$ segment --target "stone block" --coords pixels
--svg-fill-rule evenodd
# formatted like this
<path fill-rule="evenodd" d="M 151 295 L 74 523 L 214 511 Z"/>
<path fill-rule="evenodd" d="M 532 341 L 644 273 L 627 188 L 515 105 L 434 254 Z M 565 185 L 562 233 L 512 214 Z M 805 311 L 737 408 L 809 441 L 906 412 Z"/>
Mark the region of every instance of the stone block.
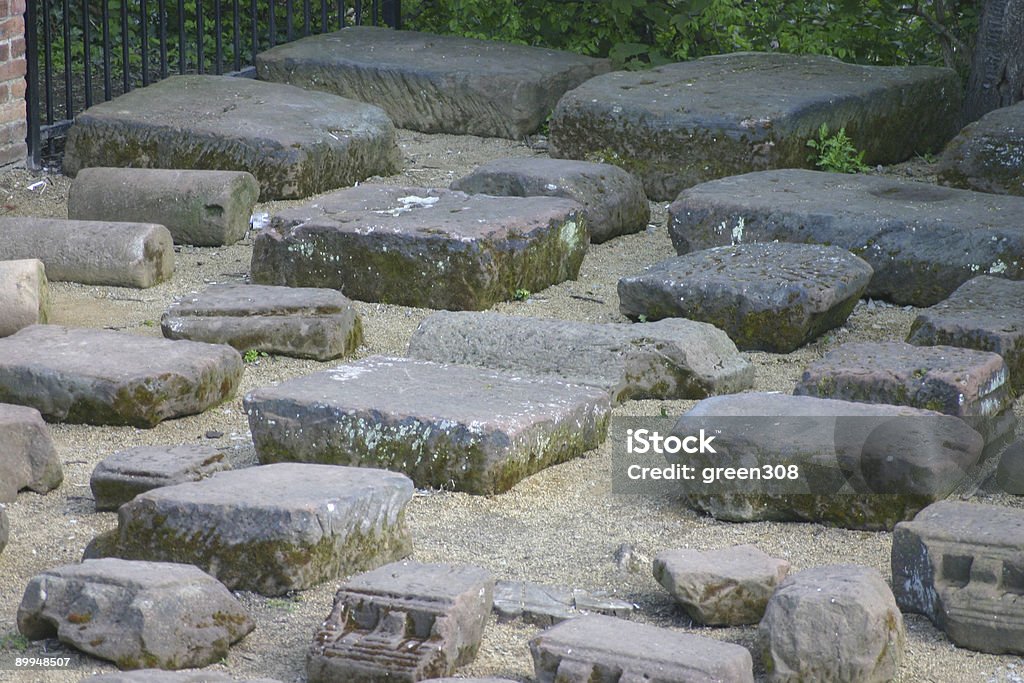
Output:
<path fill-rule="evenodd" d="M 0 261 L 0 337 L 8 336 L 27 326 L 47 322 L 49 309 L 48 283 L 43 263 L 38 259 L 23 259 L 19 260 Z"/>

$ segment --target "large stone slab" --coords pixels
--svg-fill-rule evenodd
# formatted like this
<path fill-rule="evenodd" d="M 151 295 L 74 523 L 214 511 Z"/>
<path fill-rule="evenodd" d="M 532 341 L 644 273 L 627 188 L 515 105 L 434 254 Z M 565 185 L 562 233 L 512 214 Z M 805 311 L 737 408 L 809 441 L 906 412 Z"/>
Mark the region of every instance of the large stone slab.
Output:
<path fill-rule="evenodd" d="M 979 276 L 964 283 L 947 299 L 919 313 L 912 325 L 906 342 L 922 346 L 946 345 L 994 352 L 1002 356 L 1009 372 L 1010 384 L 1018 394 L 1024 387 L 1024 298 L 1024 282 L 989 276 Z"/>
<path fill-rule="evenodd" d="M 92 107 L 77 116 L 75 125 L 69 130 L 63 168 L 72 177 L 83 168 L 95 166 L 249 171 L 259 181 L 261 200 L 298 198 L 355 183 L 373 175 L 390 175 L 400 167 L 393 124 L 384 111 L 370 104 L 281 84 L 232 77 L 188 75 L 172 77 Z"/>
<path fill-rule="evenodd" d="M 86 549 L 86 557 L 116 557 L 196 564 L 232 589 L 251 590 L 267 595 L 278 595 L 406 557 L 411 550 L 411 542 L 404 520 L 404 509 L 414 493 L 411 481 L 401 474 L 372 469 L 286 463 L 221 472 L 201 481 L 151 489 L 119 508 L 117 529 L 97 537 Z"/>
<path fill-rule="evenodd" d="M 614 403 L 633 399 L 702 398 L 712 394 L 738 392 L 752 387 L 754 369 L 722 331 L 708 324 L 680 319 L 630 325 L 582 323 L 562 320 L 520 317 L 489 313 L 439 312 L 425 319 L 413 334 L 408 351 L 410 357 L 439 362 L 464 364 L 551 377 L 572 383 L 598 386 L 609 390 Z"/>
<path fill-rule="evenodd" d="M 561 51 L 505 43 L 355 25 L 333 33 L 312 36 L 277 46 L 256 56 L 256 69 L 260 78 L 328 92 L 377 105 L 387 111 L 398 127 L 434 133 L 450 133 L 519 139 L 538 130 L 565 91 L 596 75 L 609 71 L 611 62 Z"/>
<path fill-rule="evenodd" d="M 883 67 L 846 64 L 830 57 L 773 53 L 740 53 L 714 56 L 642 71 L 619 71 L 594 78 L 563 96 L 550 121 L 552 156 L 582 159 L 597 158 L 625 167 L 643 180 L 649 198 L 670 201 L 684 188 L 712 179 L 764 169 L 809 166 L 807 140 L 815 137 L 823 122 L 834 132 L 844 127 L 869 164 L 893 163 L 927 151 L 936 151 L 957 132 L 961 86 L 953 70 L 928 67 Z"/>
<path fill-rule="evenodd" d="M 929 306 L 949 296 L 962 282 L 985 273 L 1012 279 L 1024 279 L 1024 231 L 1018 218 L 1024 211 L 1024 198 L 1004 197 L 879 176 L 835 174 L 803 170 L 782 170 L 754 173 L 713 181 L 685 190 L 670 207 L 670 234 L 678 254 L 740 242 L 792 242 L 837 245 L 857 254 L 871 265 L 875 272 L 865 293 L 869 296 L 917 306 Z"/>
<path fill-rule="evenodd" d="M 523 581 L 497 581 L 494 590 L 494 610 L 500 622 L 519 618 L 529 623 L 547 627 L 589 613 L 621 617 L 629 617 L 637 607 L 632 603 L 610 597 L 605 592 L 592 593 L 578 589 L 569 589 Z"/>
<path fill-rule="evenodd" d="M 776 495 L 771 481 L 737 482 L 735 488 L 686 495 L 683 500 L 690 507 L 727 521 L 811 521 L 853 529 L 889 529 L 934 501 L 943 499 L 971 475 L 971 468 L 980 460 L 984 439 L 959 418 L 908 407 L 766 393 L 747 393 L 704 399 L 682 417 L 674 432 L 692 433 L 700 426 L 721 431 L 716 436 L 717 455 L 707 455 L 708 462 L 699 462 L 700 456 L 686 456 L 688 465 L 723 466 L 733 464 L 721 462 L 729 453 L 742 460 L 741 465 L 785 463 L 799 467 L 799 478 Z"/>
<path fill-rule="evenodd" d="M 70 281 L 84 284 L 147 288 L 170 278 L 174 270 L 173 238 L 164 226 L 151 223 L 132 223 L 89 221 L 72 221 L 48 218 L 0 217 L 0 260 L 37 259 L 43 262 L 47 278 L 52 281 Z"/>
<path fill-rule="evenodd" d="M 540 158 L 504 158 L 487 162 L 451 184 L 451 188 L 472 194 L 485 194 L 499 196 L 552 196 L 568 198 L 579 202 L 585 209 L 584 215 L 592 243 L 600 243 L 621 235 L 636 233 L 646 229 L 650 216 L 650 207 L 639 180 L 626 171 L 614 165 L 581 161 Z"/>
<path fill-rule="evenodd" d="M 337 591 L 332 611 L 317 632 L 306 660 L 309 683 L 332 683 L 336 681 L 362 681 L 369 683 L 392 681 L 413 682 L 435 677 L 452 675 L 457 667 L 467 664 L 475 658 L 491 608 L 494 578 L 489 571 L 477 567 L 403 562 L 390 564 L 352 578 Z"/>
<path fill-rule="evenodd" d="M 851 564 L 818 567 L 801 571 L 786 578 L 771 597 L 759 627 L 769 682 L 832 681 L 838 683 L 881 683 L 895 679 L 903 662 L 906 636 L 902 615 L 888 585 L 876 570 Z"/>
<path fill-rule="evenodd" d="M 1024 511 L 1015 508 L 957 501 L 940 501 L 924 509 L 911 521 L 899 523 L 894 530 L 891 562 L 893 590 L 901 610 L 925 615 L 958 646 L 984 652 L 1024 654 L 1024 567 L 1020 551 L 1024 544 Z"/>
<path fill-rule="evenodd" d="M 606 436 L 610 410 L 607 391 L 548 379 L 457 365 L 448 365 L 411 359 L 376 356 L 252 391 L 244 401 L 257 454 L 261 462 L 293 461 L 382 467 L 407 473 L 419 487 L 450 487 L 472 493 L 505 492 L 521 479 L 551 465 L 564 462 L 598 446 Z"/>
<path fill-rule="evenodd" d="M 170 339 L 188 339 L 210 343 L 228 344 L 241 352 L 254 351 L 326 361 L 352 353 L 363 341 L 361 317 L 348 298 L 333 289 L 255 285 L 219 284 L 174 302 L 161 318 L 161 328 L 164 336 Z"/>
<path fill-rule="evenodd" d="M 725 331 L 740 349 L 788 353 L 845 322 L 872 276 L 872 267 L 841 247 L 771 243 L 726 246 L 689 253 L 652 265 L 639 275 L 619 279 L 620 312 L 633 319 L 656 320 L 667 317 L 681 317 L 707 322 Z"/>
<path fill-rule="evenodd" d="M 175 243 L 202 246 L 216 246 L 233 244 L 243 238 L 249 227 L 249 221 L 260 190 L 258 182 L 252 174 L 242 171 L 174 170 L 135 168 L 83 168 L 72 182 L 68 197 L 68 215 L 70 219 L 159 223 L 170 231 Z"/>
<path fill-rule="evenodd" d="M 0 337 L 8 336 L 27 326 L 47 322 L 49 311 L 48 283 L 43 262 L 37 259 L 0 260 Z"/>
<path fill-rule="evenodd" d="M 753 682 L 752 659 L 749 651 L 744 647 L 701 636 L 686 634 L 606 616 L 588 615 L 566 621 L 544 631 L 529 642 L 538 683 L 590 683 L 594 681 L 643 681 L 651 683 L 673 683 L 679 681 L 728 681 L 738 683 Z"/>
<path fill-rule="evenodd" d="M 938 163 L 938 179 L 940 183 L 956 187 L 986 192 L 1024 196 L 1024 102 L 994 110 L 967 126 L 947 145 Z"/>
<path fill-rule="evenodd" d="M 94 469 L 89 481 L 97 511 L 113 511 L 139 494 L 155 488 L 204 479 L 216 472 L 231 469 L 222 452 L 212 447 L 199 444 L 186 444 L 175 446 L 142 446 L 117 452 L 103 459 Z"/>
<path fill-rule="evenodd" d="M 63 471 L 61 462 L 52 443 L 48 428 L 38 410 L 29 407 L 0 403 L 0 500 L 0 504 L 14 501 L 19 490 L 28 488 L 42 495 L 58 487 L 63 482 Z"/>
<path fill-rule="evenodd" d="M 479 310 L 512 298 L 517 290 L 537 291 L 576 276 L 589 243 L 581 206 L 572 200 L 546 197 L 498 198 L 439 189 L 365 185 L 333 193 L 303 206 L 281 211 L 272 217 L 270 226 L 254 238 L 251 273 L 255 283 L 301 287 L 327 287 L 339 289 L 353 299 L 410 306 L 456 310 Z"/>
<path fill-rule="evenodd" d="M 174 671 L 168 671 L 157 669 L 143 669 L 126 672 L 99 674 L 81 679 L 80 683 L 283 683 L 275 679 L 255 678 L 235 679 L 228 675 L 207 671 L 198 672 Z"/>
<path fill-rule="evenodd" d="M 88 654 L 114 662 L 121 669 L 155 668 L 176 669 L 203 667 L 223 659 L 232 645 L 254 629 L 255 624 L 239 601 L 219 582 L 196 567 L 186 564 L 123 561 L 118 559 L 100 559 L 50 569 L 36 576 L 29 582 L 17 613 L 18 629 L 29 640 L 54 637 Z"/>
<path fill-rule="evenodd" d="M 151 427 L 166 419 L 199 413 L 232 397 L 241 379 L 243 369 L 241 356 L 228 346 L 159 339 L 111 331 L 36 324 L 0 340 L 0 401 L 35 407 L 47 421 Z"/>

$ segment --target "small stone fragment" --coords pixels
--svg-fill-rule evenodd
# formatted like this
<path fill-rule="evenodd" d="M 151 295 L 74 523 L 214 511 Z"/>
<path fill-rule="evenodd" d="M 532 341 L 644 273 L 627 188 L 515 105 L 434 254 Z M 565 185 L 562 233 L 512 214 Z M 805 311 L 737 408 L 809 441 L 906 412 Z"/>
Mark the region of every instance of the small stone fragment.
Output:
<path fill-rule="evenodd" d="M 133 499 L 136 495 L 155 488 L 204 479 L 216 472 L 231 469 L 230 465 L 219 450 L 201 445 L 180 445 L 172 446 L 138 447 L 115 453 L 101 461 L 93 471 L 90 483 L 97 511 L 117 510 L 121 505 Z"/>
<path fill-rule="evenodd" d="M 28 488 L 41 495 L 59 487 L 63 480 L 62 465 L 52 442 L 48 428 L 38 410 L 29 407 L 0 403 L 0 504 L 14 501 L 19 490 Z"/>
<path fill-rule="evenodd" d="M 37 259 L 0 260 L 0 337 L 8 336 L 27 326 L 47 322 L 49 311 L 49 300 L 48 283 L 43 262 Z"/>
<path fill-rule="evenodd" d="M 520 618 L 527 622 L 546 627 L 583 614 L 594 613 L 627 618 L 636 609 L 632 603 L 612 598 L 603 593 L 591 593 L 577 589 L 566 589 L 522 581 L 497 581 L 494 591 L 494 610 L 500 622 Z"/>

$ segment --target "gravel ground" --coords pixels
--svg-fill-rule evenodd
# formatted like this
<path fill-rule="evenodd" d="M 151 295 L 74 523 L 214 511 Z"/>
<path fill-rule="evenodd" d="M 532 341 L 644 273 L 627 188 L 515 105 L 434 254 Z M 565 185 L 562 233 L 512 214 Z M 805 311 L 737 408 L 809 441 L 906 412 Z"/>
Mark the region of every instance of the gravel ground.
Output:
<path fill-rule="evenodd" d="M 758 675 L 764 677 L 756 645 L 756 627 L 714 629 L 694 626 L 651 578 L 650 558 L 663 549 L 677 547 L 708 549 L 739 543 L 757 543 L 764 551 L 790 560 L 794 571 L 835 562 L 852 562 L 872 567 L 889 577 L 890 534 L 834 529 L 812 524 L 726 523 L 703 517 L 660 499 L 611 494 L 609 443 L 581 458 L 543 471 L 499 496 L 480 497 L 448 492 L 420 492 L 410 505 L 408 519 L 415 541 L 414 559 L 429 562 L 475 563 L 488 568 L 498 576 L 608 592 L 640 606 L 636 620 L 751 646 Z M 0 681 L 77 681 L 89 674 L 116 670 L 109 664 L 65 649 L 55 640 L 26 643 L 16 634 L 16 610 L 26 583 L 39 571 L 79 560 L 90 538 L 117 525 L 115 513 L 95 513 L 88 483 L 93 466 L 112 452 L 129 447 L 204 441 L 224 449 L 235 467 L 256 464 L 240 397 L 254 388 L 328 367 L 318 362 L 272 357 L 248 364 L 238 397 L 201 415 L 166 422 L 152 429 L 51 424 L 51 432 L 64 465 L 65 483 L 45 497 L 26 491 L 9 508 L 12 542 L 0 556 L 0 656 L 70 655 L 71 667 L 56 672 L 0 670 Z M 248 270 L 252 242 L 220 248 L 180 247 L 173 280 L 145 291 L 52 282 L 52 323 L 122 330 L 134 334 L 159 336 L 159 317 L 173 299 L 216 282 L 243 282 Z M 533 294 L 527 301 L 498 304 L 501 312 L 588 321 L 625 322 L 617 310 L 616 279 L 674 254 L 666 230 L 666 205 L 652 205 L 652 224 L 646 232 L 591 247 L 578 279 Z M 337 581 L 315 589 L 273 599 L 240 592 L 259 627 L 210 670 L 291 682 L 304 682 L 304 655 L 315 630 L 329 612 Z M 1018 657 L 986 655 L 956 648 L 923 617 L 907 615 L 908 645 L 900 681 L 1019 681 L 1024 665 Z M 430 135 L 401 131 L 400 143 L 407 160 L 407 171 L 379 182 L 417 186 L 443 186 L 489 158 L 541 155 L 523 143 L 463 136 Z M 861 301 L 844 327 L 789 355 L 748 353 L 756 368 L 756 390 L 791 391 L 804 366 L 843 341 L 904 339 L 916 311 Z M 460 671 L 460 675 L 499 675 L 522 681 L 533 680 L 527 642 L 539 629 L 517 622 L 498 624 L 491 621 L 477 660 Z M 12 171 L 0 176 L 0 215 L 66 216 L 67 178 Z M 429 311 L 395 306 L 358 303 L 367 335 L 359 356 L 381 353 L 402 354 L 416 325 Z M 693 404 L 686 401 L 637 401 L 616 409 L 618 415 L 680 414 Z M 928 180 L 932 169 L 920 160 L 884 172 Z M 633 567 L 620 567 L 612 557 L 624 542 L 635 549 Z M 977 499 L 1018 506 L 1017 500 L 985 492 L 984 486 Z M 258 210 L 272 211 L 293 201 L 262 205 Z M 207 440 L 207 431 L 224 433 L 221 438 Z"/>

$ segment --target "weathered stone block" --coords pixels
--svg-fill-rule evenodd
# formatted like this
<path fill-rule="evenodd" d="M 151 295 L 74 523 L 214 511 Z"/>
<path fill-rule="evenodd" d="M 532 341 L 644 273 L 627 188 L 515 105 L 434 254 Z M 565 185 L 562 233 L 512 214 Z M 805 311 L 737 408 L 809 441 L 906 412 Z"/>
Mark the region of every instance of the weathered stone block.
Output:
<path fill-rule="evenodd" d="M 309 204 L 279 212 L 254 240 L 251 271 L 254 283 L 339 289 L 353 299 L 402 305 L 455 310 L 479 310 L 512 298 L 518 289 L 537 291 L 576 276 L 589 243 L 580 205 L 570 200 L 546 197 L 501 198 L 422 188 L 365 185 L 324 196 Z"/>
<path fill-rule="evenodd" d="M 5 548 L 9 540 L 9 536 L 10 528 L 5 505 L 0 502 L 0 553 Z"/>
<path fill-rule="evenodd" d="M 49 307 L 48 283 L 43 263 L 38 259 L 23 259 L 17 260 L 0 261 L 0 337 L 8 336 L 27 326 L 47 322 Z"/>
<path fill-rule="evenodd" d="M 1024 495 L 1024 439 L 1020 439 L 1008 445 L 999 458 L 996 474 L 996 482 L 1001 490 L 1014 495 Z"/>
<path fill-rule="evenodd" d="M 979 120 L 969 124 L 947 145 L 938 163 L 938 180 L 942 184 L 985 192 L 1024 196 L 1024 103 L 1018 103 L 1012 106 L 999 108 L 988 113 Z"/>
<path fill-rule="evenodd" d="M 135 671 L 95 675 L 82 679 L 79 683 L 283 683 L 274 679 L 258 678 L 235 679 L 228 675 L 207 671 L 195 672 L 186 672 L 168 671 L 157 669 L 143 669 Z"/>
<path fill-rule="evenodd" d="M 58 487 L 63 481 L 62 465 L 51 440 L 49 431 L 38 410 L 28 407 L 0 403 L 0 500 L 0 504 L 14 501 L 18 492 L 26 487 L 42 495 Z"/>
<path fill-rule="evenodd" d="M 603 592 L 591 593 L 578 589 L 567 589 L 521 581 L 497 581 L 494 590 L 494 610 L 500 622 L 520 618 L 529 623 L 547 627 L 589 613 L 602 614 L 619 617 L 629 617 L 637 607 L 632 603 L 610 597 Z"/>
<path fill-rule="evenodd" d="M 231 469 L 222 452 L 209 446 L 188 444 L 175 446 L 144 446 L 117 452 L 101 461 L 94 469 L 90 479 L 90 485 L 97 511 L 117 510 L 121 505 L 133 499 L 136 495 L 155 488 L 204 479 L 216 472 Z"/>

